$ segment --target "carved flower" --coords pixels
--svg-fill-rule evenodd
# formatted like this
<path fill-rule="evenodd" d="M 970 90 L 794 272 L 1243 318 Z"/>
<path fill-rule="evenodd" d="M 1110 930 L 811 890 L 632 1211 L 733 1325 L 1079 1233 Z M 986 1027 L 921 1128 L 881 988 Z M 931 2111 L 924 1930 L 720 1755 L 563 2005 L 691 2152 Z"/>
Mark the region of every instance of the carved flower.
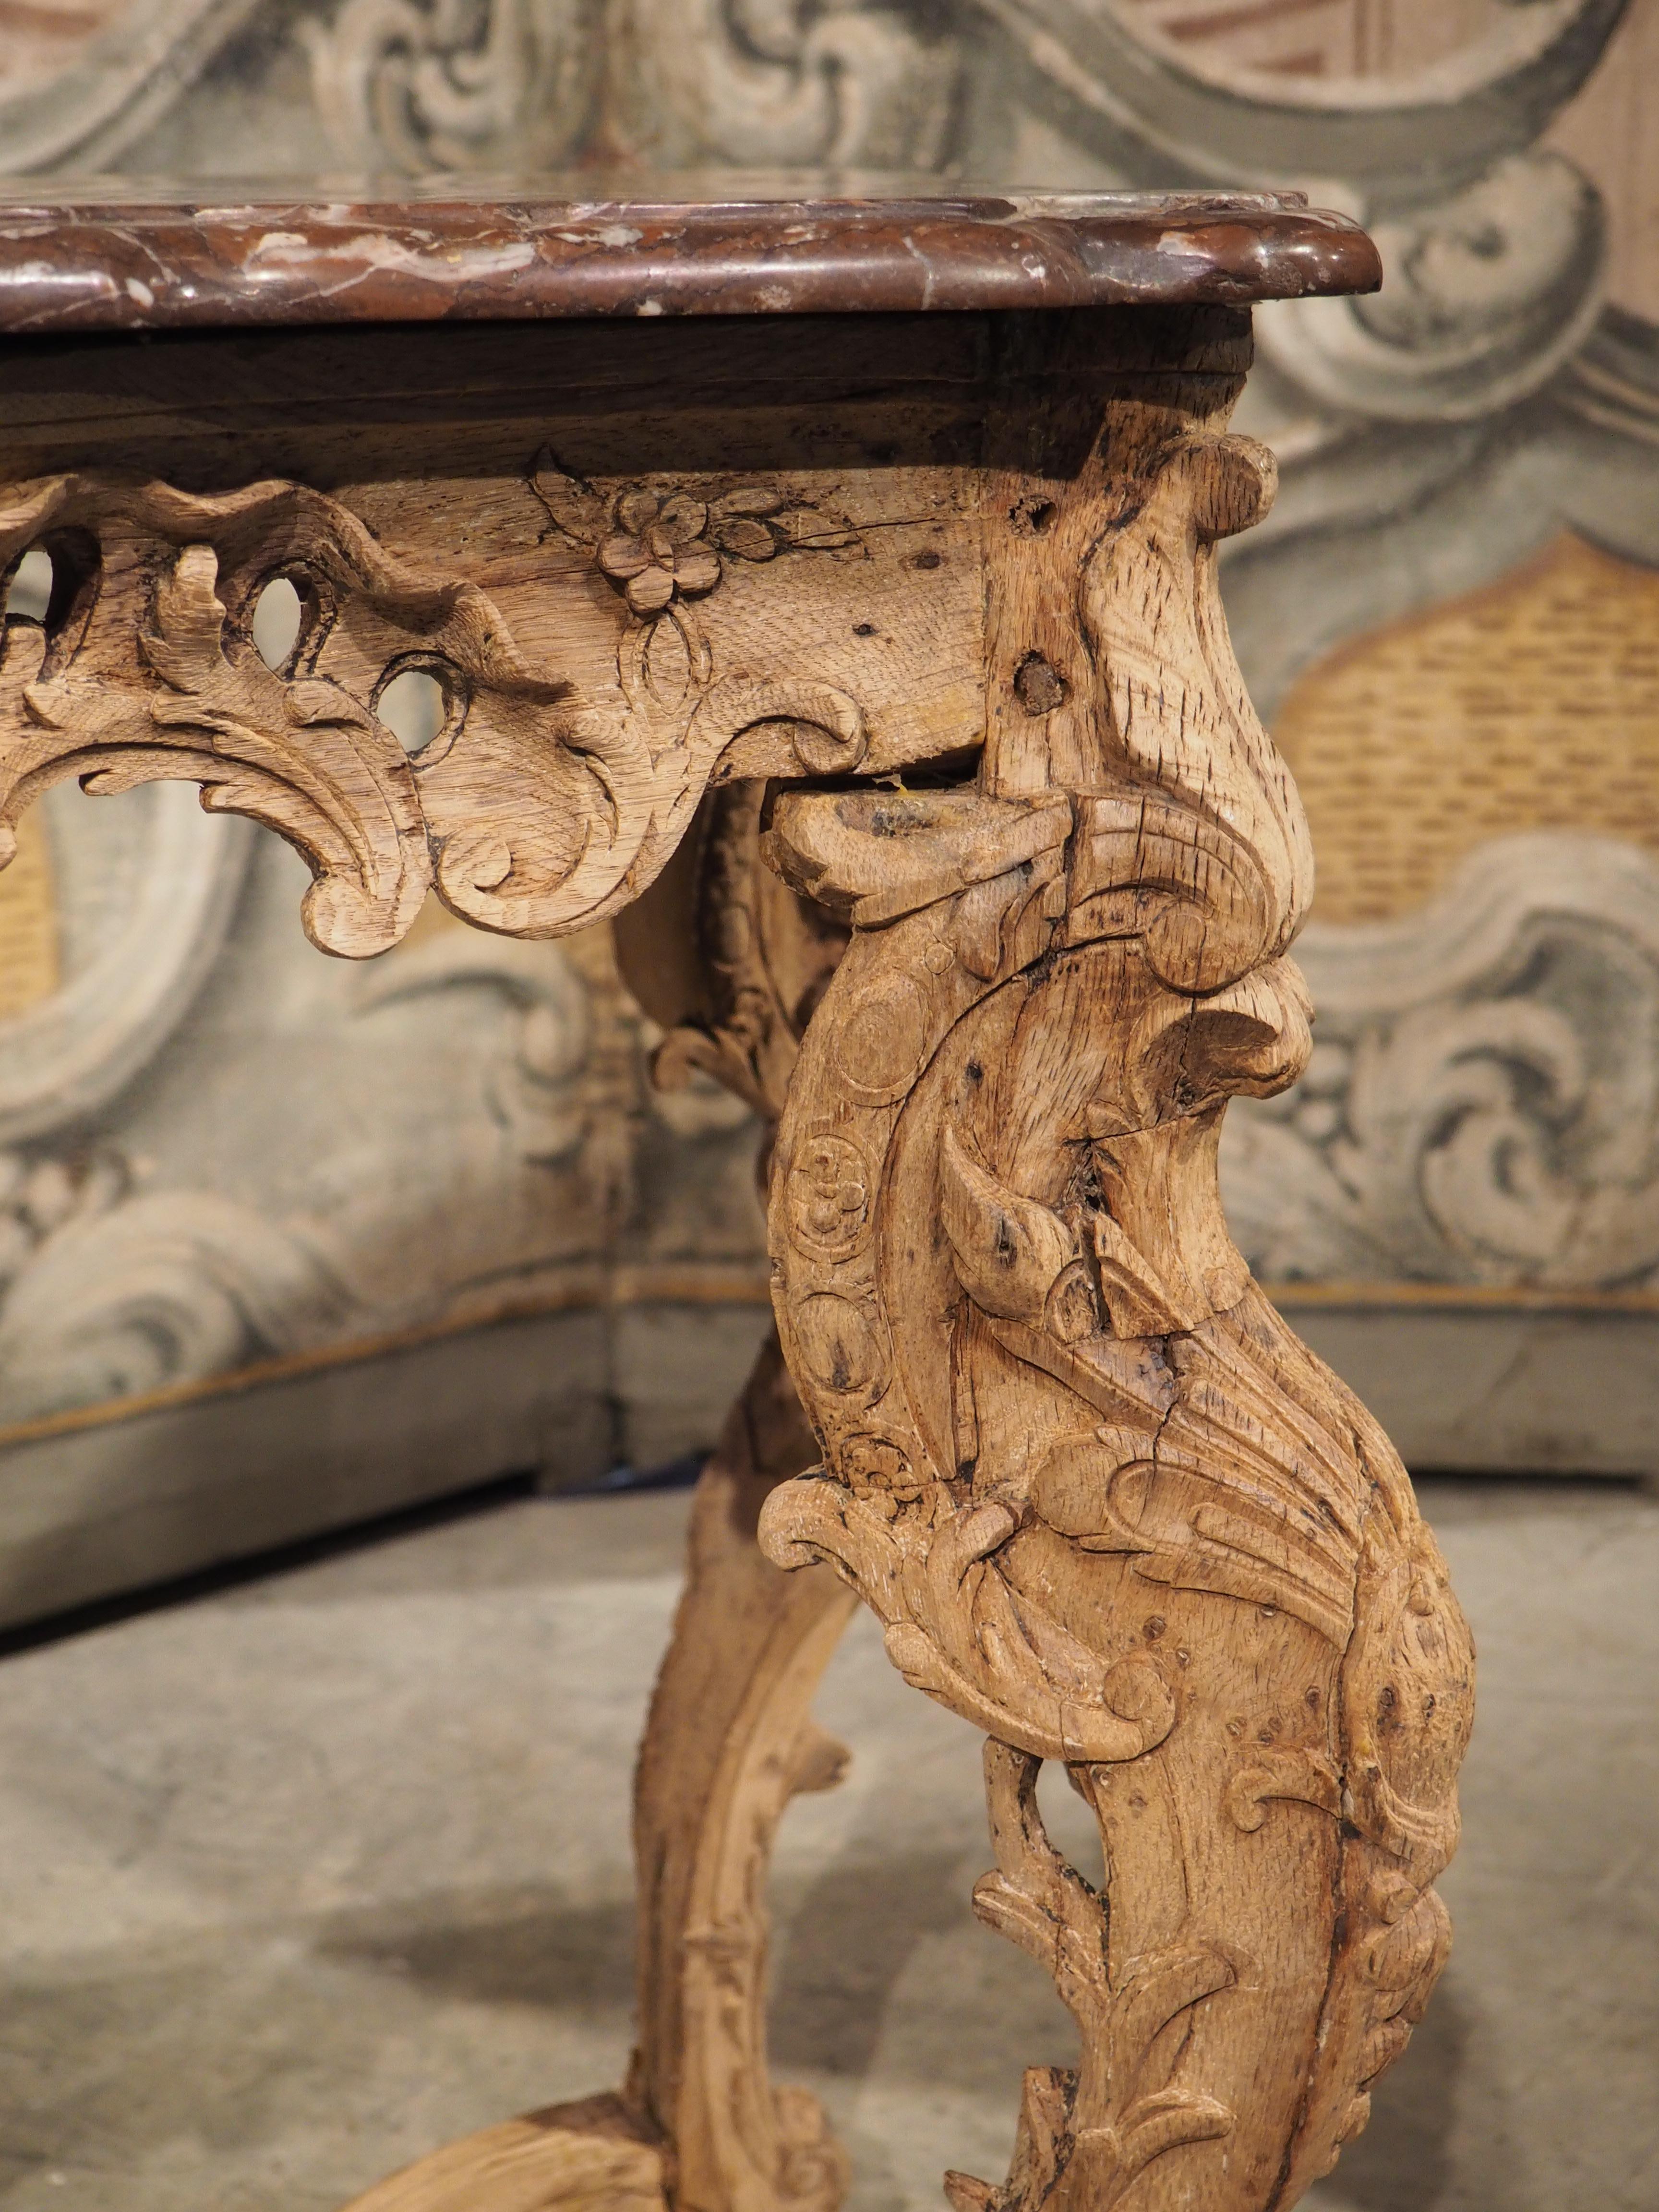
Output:
<path fill-rule="evenodd" d="M 855 543 L 854 532 L 808 506 L 789 506 L 781 492 L 758 485 L 737 488 L 714 501 L 710 507 L 709 535 L 722 552 L 751 562 L 767 562 L 787 547 L 801 547 L 823 550 L 841 550 Z"/>
<path fill-rule="evenodd" d="M 598 545 L 598 560 L 605 573 L 623 586 L 630 609 L 641 617 L 660 613 L 675 597 L 697 597 L 714 587 L 722 574 L 719 555 L 703 540 L 710 514 L 706 504 L 682 494 L 662 498 L 640 487 L 621 493 L 612 511 L 613 529 Z"/>
<path fill-rule="evenodd" d="M 714 590 L 723 573 L 722 556 L 753 562 L 768 562 L 786 549 L 839 551 L 859 543 L 854 530 L 806 504 L 790 505 L 781 491 L 758 483 L 737 487 L 708 503 L 681 491 L 656 492 L 635 483 L 610 498 L 556 465 L 550 453 L 532 476 L 532 487 L 560 530 L 573 541 L 593 548 L 601 571 L 623 587 L 632 612 L 647 620 L 661 613 L 676 599 L 696 598 Z"/>
<path fill-rule="evenodd" d="M 867 1165 L 857 1146 L 836 1132 L 823 1132 L 806 1141 L 791 1170 L 788 1184 L 788 1208 L 798 1240 L 821 1256 L 847 1256 L 855 1247 L 868 1215 L 871 1179 Z"/>

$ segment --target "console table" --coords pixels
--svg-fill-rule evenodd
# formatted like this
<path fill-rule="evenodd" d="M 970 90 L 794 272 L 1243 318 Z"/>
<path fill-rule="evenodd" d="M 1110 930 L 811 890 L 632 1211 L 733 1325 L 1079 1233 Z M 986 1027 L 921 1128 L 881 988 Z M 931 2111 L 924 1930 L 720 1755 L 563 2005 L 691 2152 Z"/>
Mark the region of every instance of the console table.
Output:
<path fill-rule="evenodd" d="M 957 2212 L 1270 2212 L 1330 2168 L 1425 2005 L 1449 1940 L 1433 1882 L 1452 1853 L 1474 1671 L 1468 1632 L 1399 1460 L 1366 1413 L 1284 1326 L 1227 1237 L 1214 1166 L 1226 1099 L 1282 1089 L 1304 1065 L 1311 1010 L 1290 953 L 1313 866 L 1297 795 L 1243 691 L 1216 590 L 1216 541 L 1256 521 L 1273 494 L 1272 453 L 1224 427 L 1249 365 L 1252 300 L 1374 288 L 1379 264 L 1363 233 L 1291 198 L 1211 195 L 674 203 L 492 195 L 224 204 L 64 191 L 0 210 L 0 567 L 49 556 L 44 617 L 8 624 L 0 663 L 0 823 L 66 776 L 95 793 L 173 777 L 290 839 L 313 870 L 302 919 L 322 951 L 363 958 L 397 943 L 429 894 L 483 929 L 549 937 L 612 916 L 632 988 L 664 1030 L 658 1080 L 709 1071 L 763 1114 L 777 1325 L 695 1499 L 690 1577 L 637 1769 L 639 2046 L 620 2091 L 498 2124 L 370 2189 L 358 2212 L 832 2212 L 848 2169 L 813 2099 L 766 2076 L 764 1875 L 790 1795 L 833 1784 L 845 1755 L 810 1719 L 813 1688 L 857 1598 L 874 1607 L 899 1672 L 983 1734 L 992 1858 L 975 1908 L 1048 1968 L 1079 2027 L 1080 2067 L 1029 2071 L 1008 2179 L 945 2179 Z M 1041 1764 L 1057 1760 L 1099 1820 L 1106 1878 L 1097 1892 L 1051 1845 L 1035 1794 Z M 413 675 L 434 702 L 424 741 L 401 743 L 379 709 Z M 283 651 L 255 641 L 255 609 L 280 579 L 298 612 Z"/>

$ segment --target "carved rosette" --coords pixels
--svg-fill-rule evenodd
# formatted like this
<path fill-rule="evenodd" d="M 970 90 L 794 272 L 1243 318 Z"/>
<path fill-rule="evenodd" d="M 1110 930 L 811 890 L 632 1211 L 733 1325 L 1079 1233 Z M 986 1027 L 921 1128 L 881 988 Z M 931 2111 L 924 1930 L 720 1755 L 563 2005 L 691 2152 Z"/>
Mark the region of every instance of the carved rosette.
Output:
<path fill-rule="evenodd" d="M 959 2207 L 1288 2207 L 1366 2119 L 1369 2085 L 1403 2046 L 1446 1954 L 1447 1921 L 1431 1886 L 1455 1845 L 1455 1777 L 1470 1720 L 1473 1651 L 1439 1554 L 1387 1439 L 1266 1303 L 1228 1236 L 1215 1183 L 1218 1123 L 1231 1095 L 1268 1096 L 1296 1079 L 1310 1049 L 1308 999 L 1286 950 L 1309 900 L 1312 866 L 1300 805 L 1237 677 L 1216 590 L 1214 540 L 1256 520 L 1273 494 L 1272 457 L 1190 411 L 1115 400 L 1093 457 L 1071 478 L 987 480 L 988 744 L 973 788 L 783 793 L 765 848 L 788 882 L 851 925 L 852 944 L 805 1035 L 778 1143 L 769 1218 L 775 1298 L 786 1352 L 823 1451 L 823 1467 L 771 1495 L 761 1538 L 780 1565 L 829 1559 L 875 1608 L 904 1678 L 983 1729 L 996 1869 L 975 1893 L 981 1915 L 1048 1965 L 1082 2031 L 1080 2069 L 1029 2075 L 1014 2169 L 1003 2186 L 951 2176 Z M 1060 1760 L 1100 1820 L 1107 1879 L 1098 1894 L 1051 1847 L 1034 1796 L 1041 1762 Z"/>

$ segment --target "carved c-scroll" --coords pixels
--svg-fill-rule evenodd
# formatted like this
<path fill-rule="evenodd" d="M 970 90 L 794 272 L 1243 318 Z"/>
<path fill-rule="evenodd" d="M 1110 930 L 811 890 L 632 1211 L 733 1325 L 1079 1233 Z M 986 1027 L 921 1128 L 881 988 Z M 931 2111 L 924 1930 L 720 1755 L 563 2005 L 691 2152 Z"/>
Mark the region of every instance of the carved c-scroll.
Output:
<path fill-rule="evenodd" d="M 245 813 L 289 838 L 308 860 L 316 879 L 303 907 L 307 930 L 324 950 L 361 957 L 397 942 L 417 913 L 432 875 L 426 823 L 410 760 L 362 696 L 314 665 L 329 631 L 355 602 L 452 668 L 477 715 L 554 708 L 568 689 L 525 665 L 489 599 L 476 586 L 422 574 L 392 560 L 355 516 L 337 502 L 298 485 L 264 482 L 220 498 L 195 497 L 163 484 L 64 477 L 15 489 L 0 520 L 0 563 L 36 542 L 52 550 L 58 581 L 45 626 L 9 625 L 0 693 L 5 781 L 0 817 L 7 826 L 49 784 L 76 775 L 94 793 L 172 776 L 200 782 L 205 806 Z M 288 670 L 266 669 L 246 629 L 260 586 L 276 573 L 302 580 L 314 615 Z"/>
<path fill-rule="evenodd" d="M 746 732 L 775 732 L 767 758 L 800 775 L 856 769 L 867 748 L 863 710 L 845 690 L 787 672 L 716 668 L 702 636 L 672 605 L 678 586 L 664 568 L 661 604 L 618 606 L 617 683 L 583 696 L 561 672 L 532 665 L 482 586 L 392 556 L 343 502 L 299 484 L 268 480 L 222 496 L 195 496 L 160 483 L 81 475 L 15 486 L 0 511 L 0 572 L 37 544 L 52 552 L 57 581 L 45 624 L 9 624 L 0 667 L 0 861 L 19 814 L 52 783 L 76 775 L 94 793 L 164 777 L 197 781 L 206 807 L 248 814 L 295 843 L 316 878 L 302 908 L 307 931 L 324 951 L 358 957 L 386 950 L 407 931 L 431 884 L 462 918 L 507 934 L 550 937 L 608 917 L 651 883 L 687 829 L 707 784 Z M 731 494 L 720 540 L 729 557 L 757 563 L 805 543 L 831 550 L 853 542 L 845 527 L 766 494 Z M 412 761 L 375 711 L 386 684 L 411 665 L 436 677 L 445 694 L 444 726 Z M 301 633 L 285 667 L 266 668 L 251 641 L 252 615 L 262 587 L 277 574 L 293 580 L 306 607 Z M 641 492 L 639 543 L 599 548 L 631 587 L 652 580 L 665 504 Z M 687 635 L 689 658 L 678 686 L 665 686 L 651 659 L 656 617 L 670 612 Z M 702 546 L 705 569 L 717 575 L 719 555 Z"/>

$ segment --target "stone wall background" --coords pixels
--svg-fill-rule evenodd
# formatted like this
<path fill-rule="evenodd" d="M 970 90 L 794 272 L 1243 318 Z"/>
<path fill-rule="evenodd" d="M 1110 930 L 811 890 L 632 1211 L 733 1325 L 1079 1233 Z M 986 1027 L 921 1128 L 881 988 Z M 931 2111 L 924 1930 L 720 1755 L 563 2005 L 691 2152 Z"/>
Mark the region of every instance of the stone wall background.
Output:
<path fill-rule="evenodd" d="M 1315 1064 L 1293 1094 L 1231 1116 L 1224 1181 L 1236 1233 L 1305 1331 L 1377 1407 L 1416 1464 L 1651 1468 L 1659 1454 L 1659 0 L 5 0 L 0 13 L 0 173 L 240 178 L 626 164 L 720 182 L 757 167 L 824 184 L 892 169 L 1054 189 L 1214 182 L 1296 185 L 1365 216 L 1383 245 L 1389 281 L 1377 300 L 1269 307 L 1243 425 L 1276 445 L 1285 483 L 1274 515 L 1230 552 L 1224 590 L 1245 672 L 1309 794 L 1322 884 L 1303 952 L 1322 1016 Z M 0 884 L 0 1617 L 14 1617 L 530 1464 L 566 1480 L 703 1444 L 765 1319 L 752 1124 L 713 1087 L 659 1098 L 645 1081 L 649 1032 L 619 988 L 607 938 L 520 946 L 465 932 L 433 906 L 404 947 L 360 970 L 313 953 L 295 921 L 296 858 L 173 787 L 97 802 L 53 793 Z"/>

